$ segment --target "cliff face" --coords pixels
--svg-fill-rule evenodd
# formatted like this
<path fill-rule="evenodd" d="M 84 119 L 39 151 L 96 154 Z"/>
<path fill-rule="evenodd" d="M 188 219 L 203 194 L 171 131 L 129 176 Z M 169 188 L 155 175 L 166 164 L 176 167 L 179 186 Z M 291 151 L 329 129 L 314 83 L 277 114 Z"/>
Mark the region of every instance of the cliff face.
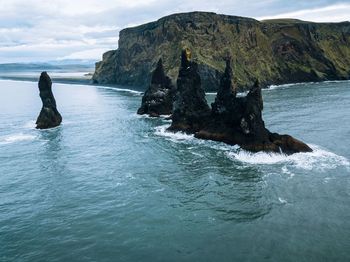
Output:
<path fill-rule="evenodd" d="M 257 77 L 263 86 L 270 84 L 279 84 L 296 82 L 346 79 L 350 79 L 350 22 L 336 23 L 315 23 L 289 19 L 258 21 L 254 19 L 201 12 L 175 14 L 159 19 L 160 20 L 132 28 L 123 29 L 120 33 L 118 49 L 104 54 L 103 61 L 97 63 L 93 81 L 100 84 L 119 84 L 141 86 L 146 87 L 150 80 L 151 71 L 155 67 L 158 60 L 162 57 L 166 74 L 175 81 L 178 74 L 179 62 L 179 55 L 184 46 L 194 50 L 192 55 L 198 65 L 203 87 L 207 90 L 217 90 L 225 65 L 223 58 L 230 54 L 233 58 L 233 70 L 235 74 L 235 81 L 239 90 L 247 89 Z"/>

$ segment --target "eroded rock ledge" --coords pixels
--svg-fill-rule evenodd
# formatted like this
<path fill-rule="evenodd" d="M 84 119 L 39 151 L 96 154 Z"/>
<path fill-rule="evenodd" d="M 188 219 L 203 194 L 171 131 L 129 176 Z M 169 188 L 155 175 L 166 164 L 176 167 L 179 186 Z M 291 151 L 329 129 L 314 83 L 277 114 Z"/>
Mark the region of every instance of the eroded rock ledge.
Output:
<path fill-rule="evenodd" d="M 227 59 L 225 71 L 221 78 L 220 85 L 215 101 L 210 109 L 205 99 L 205 92 L 202 87 L 197 64 L 191 60 L 191 56 L 189 50 L 182 51 L 181 64 L 177 81 L 177 93 L 173 108 L 172 123 L 168 130 L 173 132 L 180 131 L 193 134 L 198 138 L 224 142 L 231 145 L 237 145 L 246 150 L 254 152 L 262 151 L 269 152 L 278 152 L 286 154 L 291 154 L 301 152 L 311 152 L 312 150 L 308 145 L 288 135 L 281 135 L 276 133 L 272 133 L 266 128 L 262 117 L 263 103 L 260 84 L 257 80 L 246 97 L 237 97 L 232 74 L 231 59 Z"/>
<path fill-rule="evenodd" d="M 55 127 L 60 125 L 62 121 L 62 117 L 57 109 L 56 102 L 52 92 L 52 82 L 47 72 L 42 72 L 38 84 L 40 93 L 40 97 L 42 101 L 43 105 L 39 115 L 36 122 L 36 129 L 46 129 Z"/>

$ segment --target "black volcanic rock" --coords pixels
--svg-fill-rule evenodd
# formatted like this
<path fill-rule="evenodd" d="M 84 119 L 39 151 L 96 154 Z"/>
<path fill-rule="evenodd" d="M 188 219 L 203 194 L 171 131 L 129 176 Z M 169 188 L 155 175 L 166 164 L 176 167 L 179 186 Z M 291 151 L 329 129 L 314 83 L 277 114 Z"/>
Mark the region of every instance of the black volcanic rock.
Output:
<path fill-rule="evenodd" d="M 174 109 L 170 131 L 183 131 L 189 133 L 193 133 L 197 138 L 206 139 L 224 142 L 233 145 L 238 145 L 242 148 L 254 152 L 262 151 L 271 152 L 282 152 L 286 154 L 291 154 L 299 152 L 310 152 L 313 150 L 302 142 L 290 136 L 273 133 L 266 129 L 262 117 L 263 103 L 260 84 L 257 80 L 246 97 L 237 97 L 235 88 L 233 82 L 233 77 L 230 59 L 226 60 L 226 65 L 225 72 L 221 78 L 219 90 L 211 111 L 206 103 L 204 90 L 202 89 L 197 67 L 196 63 L 190 61 L 190 52 L 186 50 L 182 52 L 181 67 L 179 72 L 177 97 L 174 105 Z"/>
<path fill-rule="evenodd" d="M 189 132 L 194 132 L 201 129 L 210 114 L 210 109 L 205 98 L 205 92 L 201 85 L 201 79 L 198 70 L 198 66 L 196 62 L 191 61 L 191 53 L 189 49 L 182 50 L 181 59 L 181 64 L 177 81 L 177 92 L 173 108 L 172 123 L 171 127 L 169 129 L 174 131 L 179 130 Z"/>
<path fill-rule="evenodd" d="M 212 105 L 212 112 L 215 117 L 220 118 L 220 120 L 226 123 L 238 122 L 239 117 L 230 113 L 236 109 L 234 108 L 240 105 L 235 103 L 237 91 L 234 85 L 233 80 L 233 73 L 231 65 L 231 57 L 226 58 L 226 65 L 224 73 L 221 78 L 220 83 L 215 101 Z"/>
<path fill-rule="evenodd" d="M 40 97 L 42 101 L 43 105 L 39 115 L 36 122 L 36 129 L 46 129 L 58 126 L 62 122 L 62 118 L 60 114 L 57 109 L 56 102 L 52 92 L 52 82 L 49 76 L 46 72 L 42 72 L 38 84 L 40 93 Z"/>
<path fill-rule="evenodd" d="M 157 66 L 152 75 L 151 83 L 149 87 L 146 91 L 142 99 L 142 103 L 140 108 L 138 109 L 137 113 L 141 115 L 145 114 L 149 114 L 150 116 L 157 117 L 160 115 L 168 115 L 172 114 L 173 105 L 175 94 L 175 87 L 173 86 L 169 77 L 165 75 L 163 66 L 161 58 L 158 60 Z"/>

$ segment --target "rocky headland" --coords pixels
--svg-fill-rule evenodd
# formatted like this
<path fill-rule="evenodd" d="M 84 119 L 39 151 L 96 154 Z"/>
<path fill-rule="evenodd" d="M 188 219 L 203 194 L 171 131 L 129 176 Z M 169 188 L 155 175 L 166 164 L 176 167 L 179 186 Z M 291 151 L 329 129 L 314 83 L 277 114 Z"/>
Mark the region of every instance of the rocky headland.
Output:
<path fill-rule="evenodd" d="M 301 152 L 310 152 L 313 150 L 304 143 L 288 135 L 281 135 L 276 133 L 272 133 L 265 128 L 265 124 L 262 118 L 263 102 L 261 91 L 261 87 L 257 79 L 246 97 L 237 97 L 237 88 L 233 81 L 233 74 L 231 58 L 226 58 L 226 65 L 224 74 L 221 77 L 219 88 L 215 101 L 210 109 L 205 98 L 205 92 L 201 84 L 201 80 L 197 63 L 191 60 L 191 55 L 190 50 L 186 49 L 182 51 L 180 68 L 177 80 L 177 90 L 173 108 L 172 123 L 168 130 L 174 132 L 181 131 L 193 134 L 198 138 L 223 142 L 232 145 L 237 145 L 246 150 L 253 152 L 263 151 L 290 154 Z"/>
<path fill-rule="evenodd" d="M 314 81 L 350 79 L 350 22 L 332 23 L 316 23 L 290 19 L 285 19 L 258 21 L 254 19 L 203 12 L 193 12 L 172 15 L 164 17 L 154 22 L 135 27 L 122 30 L 119 36 L 118 49 L 104 53 L 102 61 L 97 63 L 93 81 L 100 84 L 116 84 L 140 86 L 147 87 L 150 82 L 151 71 L 156 67 L 158 59 L 162 57 L 165 74 L 172 79 L 176 79 L 180 62 L 178 57 L 184 45 L 193 50 L 203 87 L 206 91 L 213 90 L 217 91 L 220 85 L 220 78 L 225 69 L 224 59 L 229 52 L 234 59 L 232 65 L 235 76 L 236 88 L 241 91 L 249 90 L 257 77 L 262 87 L 272 84 L 279 84 Z"/>
<path fill-rule="evenodd" d="M 42 108 L 36 122 L 36 129 L 46 129 L 55 127 L 60 125 L 62 121 L 62 117 L 57 109 L 56 102 L 52 92 L 52 82 L 47 72 L 42 72 L 39 81 L 38 85 L 40 93 L 40 97 L 42 101 Z"/>

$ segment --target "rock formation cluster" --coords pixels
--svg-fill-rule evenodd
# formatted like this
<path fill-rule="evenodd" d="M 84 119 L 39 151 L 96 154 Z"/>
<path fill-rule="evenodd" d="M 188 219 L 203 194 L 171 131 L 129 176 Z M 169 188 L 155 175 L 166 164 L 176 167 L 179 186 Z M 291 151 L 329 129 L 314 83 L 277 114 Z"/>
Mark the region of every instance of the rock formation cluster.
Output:
<path fill-rule="evenodd" d="M 40 97 L 42 101 L 42 108 L 36 122 L 36 129 L 46 129 L 55 127 L 60 125 L 62 121 L 62 117 L 57 109 L 56 102 L 52 92 L 52 82 L 47 72 L 42 72 L 38 84 L 40 93 Z"/>
<path fill-rule="evenodd" d="M 205 98 L 205 92 L 202 86 L 197 63 L 191 60 L 191 54 L 189 49 L 182 50 L 181 63 L 177 80 L 177 86 L 175 99 L 173 106 L 172 123 L 168 130 L 173 132 L 182 131 L 188 133 L 194 134 L 196 138 L 218 141 L 233 145 L 238 145 L 242 148 L 249 151 L 256 152 L 260 151 L 290 154 L 301 152 L 311 152 L 312 150 L 308 145 L 288 135 L 281 135 L 276 133 L 272 133 L 265 128 L 265 124 L 262 118 L 263 102 L 260 83 L 256 80 L 246 97 L 237 97 L 237 89 L 233 81 L 233 74 L 231 58 L 226 58 L 226 64 L 225 71 L 221 78 L 218 92 L 214 103 L 209 107 Z"/>

